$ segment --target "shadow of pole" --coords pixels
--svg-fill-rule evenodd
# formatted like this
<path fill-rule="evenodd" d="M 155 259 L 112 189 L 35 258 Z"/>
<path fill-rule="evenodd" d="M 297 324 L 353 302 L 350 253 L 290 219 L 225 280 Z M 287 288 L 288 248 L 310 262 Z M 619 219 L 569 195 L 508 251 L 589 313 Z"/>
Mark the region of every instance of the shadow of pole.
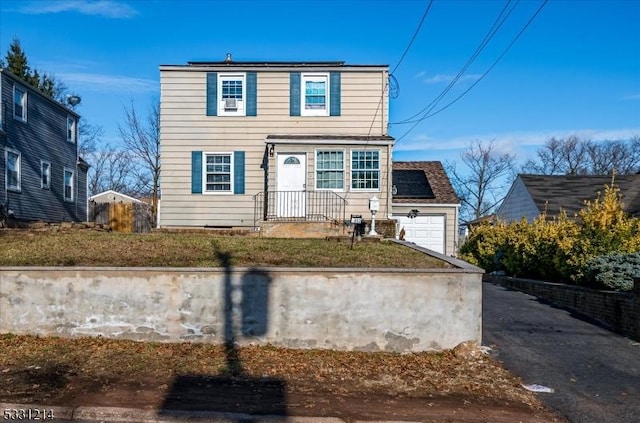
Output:
<path fill-rule="evenodd" d="M 238 285 L 234 284 L 234 272 L 231 253 L 220 248 L 219 244 L 214 241 L 213 246 L 215 258 L 224 271 L 219 301 L 223 314 L 222 335 L 226 364 L 220 372 L 212 375 L 186 374 L 177 376 L 165 398 L 159 416 L 185 417 L 185 411 L 221 413 L 226 421 L 246 421 L 247 415 L 287 416 L 286 385 L 284 380 L 272 377 L 253 377 L 244 369 L 238 345 L 239 337 L 258 337 L 267 334 L 269 315 L 269 289 L 272 277 L 265 270 L 253 268 L 242 274 Z M 228 413 L 237 413 L 243 416 L 236 418 Z"/>
<path fill-rule="evenodd" d="M 223 296 L 224 324 L 223 322 L 224 344 L 227 365 L 226 373 L 231 376 L 238 376 L 243 373 L 242 364 L 238 354 L 238 350 L 235 337 L 236 329 L 234 323 L 234 288 L 232 282 L 231 254 L 225 251 L 221 251 L 216 244 L 214 244 L 215 252 L 217 258 L 224 269 Z"/>

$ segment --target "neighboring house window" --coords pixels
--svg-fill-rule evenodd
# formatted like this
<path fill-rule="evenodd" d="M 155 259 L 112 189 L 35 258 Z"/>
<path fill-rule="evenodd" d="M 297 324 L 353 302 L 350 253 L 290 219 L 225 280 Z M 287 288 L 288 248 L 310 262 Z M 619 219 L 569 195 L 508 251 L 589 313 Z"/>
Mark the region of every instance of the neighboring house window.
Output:
<path fill-rule="evenodd" d="M 6 189 L 14 191 L 21 191 L 21 154 L 17 151 L 6 149 L 5 157 L 6 169 Z"/>
<path fill-rule="evenodd" d="M 74 185 L 74 173 L 72 170 L 65 168 L 64 171 L 64 201 L 73 201 L 74 195 L 73 197 Z"/>
<path fill-rule="evenodd" d="M 27 119 L 27 96 L 26 91 L 14 86 L 14 118 L 19 120 L 26 121 Z"/>
<path fill-rule="evenodd" d="M 355 190 L 379 190 L 380 182 L 380 166 L 379 151 L 352 151 L 351 156 L 351 188 Z"/>
<path fill-rule="evenodd" d="M 76 141 L 76 119 L 68 115 L 67 120 L 67 141 L 70 142 L 75 143 Z"/>
<path fill-rule="evenodd" d="M 219 100 L 219 115 L 232 115 L 245 116 L 245 74 L 229 75 L 221 74 L 218 79 L 219 87 L 218 86 Z"/>
<path fill-rule="evenodd" d="M 301 92 L 302 96 L 302 107 L 301 114 L 304 116 L 328 116 L 329 93 L 328 74 L 302 74 Z"/>
<path fill-rule="evenodd" d="M 344 189 L 344 151 L 316 151 L 316 189 L 335 189 L 340 190 Z"/>
<path fill-rule="evenodd" d="M 41 188 L 44 189 L 49 190 L 50 188 L 51 174 L 51 166 L 50 162 L 45 161 L 41 161 Z"/>
<path fill-rule="evenodd" d="M 233 166 L 232 159 L 233 153 L 205 153 L 204 174 L 204 179 L 205 192 L 214 193 L 231 193 L 233 177 L 232 172 Z"/>

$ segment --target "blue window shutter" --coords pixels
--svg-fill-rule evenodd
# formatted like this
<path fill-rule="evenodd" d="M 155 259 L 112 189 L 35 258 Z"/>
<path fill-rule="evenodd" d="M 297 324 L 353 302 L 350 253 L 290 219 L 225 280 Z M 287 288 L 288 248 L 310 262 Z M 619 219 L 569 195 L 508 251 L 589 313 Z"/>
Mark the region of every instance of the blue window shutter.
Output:
<path fill-rule="evenodd" d="M 234 194 L 245 194 L 245 151 L 234 151 Z"/>
<path fill-rule="evenodd" d="M 301 72 L 290 72 L 290 116 L 301 116 Z"/>
<path fill-rule="evenodd" d="M 330 116 L 341 116 L 341 72 L 330 72 Z"/>
<path fill-rule="evenodd" d="M 202 162 L 202 151 L 192 151 L 191 164 L 191 180 L 192 188 L 191 192 L 195 194 L 202 194 L 202 180 L 203 182 L 202 173 L 203 169 Z"/>
<path fill-rule="evenodd" d="M 206 111 L 206 116 L 217 116 L 218 90 L 217 73 L 213 72 L 211 73 L 207 73 L 207 85 L 206 92 L 207 96 Z"/>
<path fill-rule="evenodd" d="M 247 99 L 246 110 L 246 116 L 257 116 L 257 72 L 246 72 L 246 95 Z"/>

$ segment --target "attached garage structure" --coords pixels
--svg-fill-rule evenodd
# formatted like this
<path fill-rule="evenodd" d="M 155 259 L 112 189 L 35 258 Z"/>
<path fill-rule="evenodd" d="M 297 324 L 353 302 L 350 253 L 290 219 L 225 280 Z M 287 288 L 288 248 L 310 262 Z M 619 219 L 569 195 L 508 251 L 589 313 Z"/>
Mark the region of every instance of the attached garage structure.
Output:
<path fill-rule="evenodd" d="M 392 219 L 396 220 L 396 237 L 442 254 L 453 256 L 457 256 L 458 240 L 458 214 L 460 202 L 441 163 L 437 161 L 418 161 L 414 162 L 393 162 L 393 186 Z"/>
<path fill-rule="evenodd" d="M 393 216 L 397 221 L 401 232 L 404 228 L 404 240 L 415 243 L 417 245 L 445 255 L 446 241 L 446 234 L 445 215 L 419 215 L 414 217 L 410 217 L 406 215 Z"/>

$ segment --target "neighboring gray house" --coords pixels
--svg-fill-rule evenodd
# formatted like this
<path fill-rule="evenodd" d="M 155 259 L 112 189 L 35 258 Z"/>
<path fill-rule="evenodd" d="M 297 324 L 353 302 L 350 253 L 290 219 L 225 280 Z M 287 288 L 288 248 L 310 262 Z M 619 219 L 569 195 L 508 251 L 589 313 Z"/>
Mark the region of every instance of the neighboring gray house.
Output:
<path fill-rule="evenodd" d="M 162 169 L 159 227 L 254 227 L 269 221 L 326 221 L 341 226 L 353 213 L 369 219 L 369 199 L 375 195 L 381 201 L 376 219 L 391 219 L 391 151 L 394 140 L 387 133 L 389 111 L 387 83 L 389 75 L 387 65 L 349 65 L 342 62 L 235 62 L 230 57 L 220 62 L 190 62 L 186 65 L 160 65 L 161 95 L 161 149 Z"/>
<path fill-rule="evenodd" d="M 571 175 L 535 175 L 521 174 L 516 178 L 503 202 L 496 213 L 498 217 L 507 221 L 519 220 L 524 217 L 531 222 L 545 210 L 548 217 L 558 216 L 560 210 L 564 210 L 570 218 L 585 206 L 585 201 L 597 199 L 599 193 L 604 193 L 605 186 L 612 183 L 612 175 L 585 176 Z M 633 216 L 640 217 L 640 174 L 632 175 L 615 175 L 614 184 L 620 191 L 626 212 Z"/>
<path fill-rule="evenodd" d="M 16 219 L 20 221 L 40 221 L 54 222 L 86 220 L 87 178 L 88 164 L 78 157 L 77 144 L 79 115 L 28 84 L 5 69 L 0 69 L 0 150 L 2 154 L 0 162 L 0 204 L 7 204 Z"/>
<path fill-rule="evenodd" d="M 460 202 L 441 163 L 437 161 L 414 161 L 410 162 L 393 162 L 393 195 L 392 210 L 393 218 L 397 220 L 398 238 L 402 230 L 405 240 L 440 253 L 453 256 L 457 254 L 458 240 L 458 222 Z"/>

